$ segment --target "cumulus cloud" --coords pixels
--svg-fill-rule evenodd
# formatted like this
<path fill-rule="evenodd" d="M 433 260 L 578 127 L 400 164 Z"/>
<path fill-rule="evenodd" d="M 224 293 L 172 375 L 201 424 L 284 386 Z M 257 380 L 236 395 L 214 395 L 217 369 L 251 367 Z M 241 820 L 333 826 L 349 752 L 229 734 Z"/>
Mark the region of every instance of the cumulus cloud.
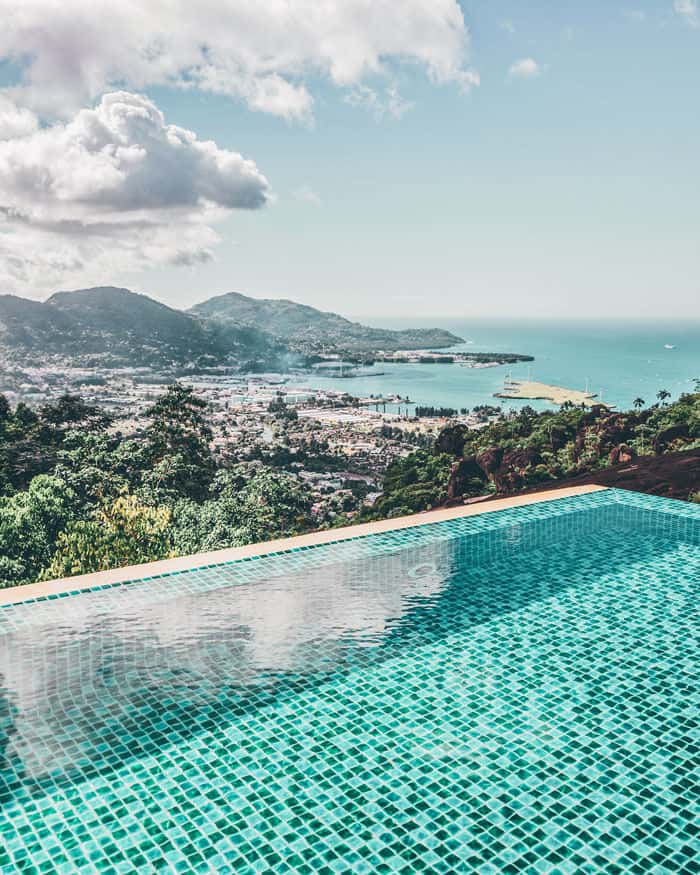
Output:
<path fill-rule="evenodd" d="M 675 12 L 690 26 L 694 28 L 700 28 L 700 9 L 699 11 L 697 0 L 675 0 L 673 7 Z"/>
<path fill-rule="evenodd" d="M 209 260 L 218 237 L 210 225 L 235 209 L 257 209 L 269 200 L 269 184 L 255 163 L 212 142 L 199 140 L 193 132 L 167 123 L 157 106 L 145 96 L 124 92 L 105 94 L 95 108 L 80 110 L 70 121 L 30 131 L 0 143 L 0 279 L 7 288 L 28 284 L 51 288 L 64 274 L 92 276 L 166 263 L 185 265 Z"/>
<path fill-rule="evenodd" d="M 306 83 L 313 76 L 325 76 L 338 86 L 352 88 L 369 75 L 390 75 L 393 63 L 420 65 L 435 83 L 454 82 L 466 90 L 476 84 L 475 75 L 465 68 L 469 37 L 458 0 L 294 0 L 282 3 L 276 0 L 200 0 L 196 3 L 174 3 L 170 0 L 67 0 L 0 0 L 0 55 L 20 65 L 24 75 L 17 91 L 22 103 L 44 113 L 72 112 L 116 85 L 141 91 L 155 84 L 204 89 L 244 100 L 251 108 L 290 118 L 308 117 L 314 101 Z"/>
<path fill-rule="evenodd" d="M 62 217 L 75 211 L 81 216 L 88 204 L 100 213 L 197 207 L 207 203 L 229 208 L 254 208 L 264 205 L 268 184 L 254 164 L 236 153 L 220 149 L 212 141 L 201 141 L 190 131 L 166 123 L 156 105 L 146 97 L 125 92 L 105 94 L 96 108 L 80 110 L 68 124 L 57 124 L 26 136 L 0 142 L 0 191 L 6 202 L 50 213 L 58 209 Z"/>
<path fill-rule="evenodd" d="M 129 270 L 160 264 L 196 265 L 211 259 L 219 238 L 212 226 L 235 208 L 256 209 L 271 199 L 267 181 L 253 162 L 166 122 L 154 103 L 138 93 L 157 86 L 219 93 L 243 101 L 252 109 L 291 119 L 310 119 L 313 109 L 312 83 L 322 78 L 341 89 L 346 99 L 379 117 L 400 117 L 410 106 L 395 85 L 408 66 L 421 71 L 435 84 L 451 83 L 465 92 L 479 84 L 478 74 L 467 67 L 469 35 L 458 0 L 204 0 L 197 3 L 163 0 L 0 0 L 0 60 L 7 61 L 17 80 L 0 91 L 0 283 L 3 289 L 49 288 L 70 281 L 103 281 Z"/>
<path fill-rule="evenodd" d="M 0 140 L 10 139 L 24 136 L 35 131 L 38 127 L 38 120 L 35 114 L 28 109 L 19 107 L 11 100 L 0 92 Z"/>
<path fill-rule="evenodd" d="M 524 58 L 513 63 L 509 69 L 509 75 L 513 77 L 522 78 L 532 78 L 540 75 L 542 69 L 538 63 L 532 58 Z"/>

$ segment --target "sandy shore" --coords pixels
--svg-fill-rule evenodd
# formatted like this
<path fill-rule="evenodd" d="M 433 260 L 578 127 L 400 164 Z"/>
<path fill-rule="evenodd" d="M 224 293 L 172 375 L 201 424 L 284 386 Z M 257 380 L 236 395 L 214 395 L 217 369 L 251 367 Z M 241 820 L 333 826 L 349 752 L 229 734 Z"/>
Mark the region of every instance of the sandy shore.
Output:
<path fill-rule="evenodd" d="M 589 406 L 593 404 L 602 404 L 595 395 L 583 391 L 556 386 L 533 381 L 513 381 L 507 381 L 503 390 L 495 394 L 495 397 L 502 398 L 534 400 L 547 400 L 559 405 L 569 402 L 578 406 L 582 405 Z"/>

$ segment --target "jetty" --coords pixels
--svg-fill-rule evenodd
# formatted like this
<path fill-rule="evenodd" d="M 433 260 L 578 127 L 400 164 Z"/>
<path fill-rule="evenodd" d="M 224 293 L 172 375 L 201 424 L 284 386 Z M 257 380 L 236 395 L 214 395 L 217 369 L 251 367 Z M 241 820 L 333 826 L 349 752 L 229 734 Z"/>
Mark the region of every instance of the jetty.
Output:
<path fill-rule="evenodd" d="M 529 380 L 514 380 L 506 379 L 503 390 L 494 394 L 494 397 L 505 399 L 530 400 L 545 400 L 560 405 L 568 402 L 576 406 L 584 406 L 601 405 L 609 408 L 610 406 L 599 400 L 596 394 L 584 391 L 557 386 Z"/>

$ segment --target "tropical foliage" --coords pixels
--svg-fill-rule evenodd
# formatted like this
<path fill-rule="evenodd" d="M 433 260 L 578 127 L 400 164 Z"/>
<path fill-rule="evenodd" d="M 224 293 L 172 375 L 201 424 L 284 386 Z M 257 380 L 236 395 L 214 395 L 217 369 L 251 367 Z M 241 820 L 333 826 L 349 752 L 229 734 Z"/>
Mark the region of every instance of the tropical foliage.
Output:
<path fill-rule="evenodd" d="M 447 501 L 482 496 L 497 492 L 507 494 L 550 481 L 573 477 L 641 457 L 700 447 L 700 392 L 684 394 L 677 402 L 668 404 L 669 393 L 661 389 L 657 394 L 658 402 L 647 408 L 643 399 L 636 399 L 633 412 L 615 412 L 601 406 L 588 410 L 567 405 L 555 412 L 539 412 L 527 407 L 476 430 L 457 423 L 444 429 L 430 451 L 420 450 L 390 466 L 385 477 L 383 496 L 366 516 L 374 518 L 430 508 Z M 688 483 L 688 499 L 693 486 Z"/>
<path fill-rule="evenodd" d="M 319 524 L 313 515 L 313 495 L 302 479 L 284 470 L 291 461 L 280 448 L 241 459 L 213 454 L 206 403 L 189 388 L 175 384 L 145 412 L 140 429 L 125 437 L 103 412 L 70 395 L 34 410 L 21 402 L 13 407 L 0 395 L 0 587 L 254 542 L 299 533 Z M 484 407 L 484 426 L 473 430 L 455 421 L 430 444 L 426 435 L 416 436 L 416 451 L 388 466 L 381 498 L 358 519 L 393 517 L 495 492 L 506 493 L 649 456 L 700 447 L 700 390 L 669 404 L 669 394 L 660 389 L 651 408 L 638 398 L 632 411 L 621 413 L 598 407 L 586 410 L 567 405 L 557 412 L 538 413 L 529 407 L 494 420 L 497 410 Z M 340 463 L 321 442 L 310 442 L 293 457 L 296 465 L 331 471 Z M 290 421 L 291 411 L 278 399 L 270 406 L 280 428 Z M 697 485 L 688 484 L 687 498 L 698 501 Z"/>
<path fill-rule="evenodd" d="M 152 507 L 142 504 L 136 496 L 125 494 L 96 511 L 90 520 L 70 520 L 65 528 L 57 535 L 55 552 L 45 574 L 48 579 L 104 570 L 115 567 L 137 564 L 173 555 L 171 523 L 171 511 L 166 506 Z"/>
<path fill-rule="evenodd" d="M 212 453 L 206 403 L 187 387 L 175 383 L 145 414 L 142 428 L 126 438 L 102 412 L 71 395 L 35 410 L 21 403 L 14 408 L 0 395 L 0 587 L 99 570 L 295 533 L 311 526 L 311 495 L 298 478 L 258 461 L 241 463 L 234 459 L 221 460 Z"/>

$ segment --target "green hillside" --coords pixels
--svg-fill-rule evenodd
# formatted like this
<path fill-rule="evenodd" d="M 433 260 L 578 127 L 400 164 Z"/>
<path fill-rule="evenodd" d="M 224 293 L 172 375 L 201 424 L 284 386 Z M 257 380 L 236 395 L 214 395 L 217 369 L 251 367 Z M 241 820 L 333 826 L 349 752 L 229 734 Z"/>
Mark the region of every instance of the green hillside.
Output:
<path fill-rule="evenodd" d="M 207 300 L 193 307 L 189 312 L 200 317 L 251 326 L 274 333 L 294 348 L 307 352 L 326 352 L 338 350 L 365 352 L 449 347 L 461 343 L 462 339 L 442 329 L 417 329 L 393 330 L 369 327 L 349 320 L 337 314 L 323 311 L 285 299 L 255 299 L 233 292 Z"/>

